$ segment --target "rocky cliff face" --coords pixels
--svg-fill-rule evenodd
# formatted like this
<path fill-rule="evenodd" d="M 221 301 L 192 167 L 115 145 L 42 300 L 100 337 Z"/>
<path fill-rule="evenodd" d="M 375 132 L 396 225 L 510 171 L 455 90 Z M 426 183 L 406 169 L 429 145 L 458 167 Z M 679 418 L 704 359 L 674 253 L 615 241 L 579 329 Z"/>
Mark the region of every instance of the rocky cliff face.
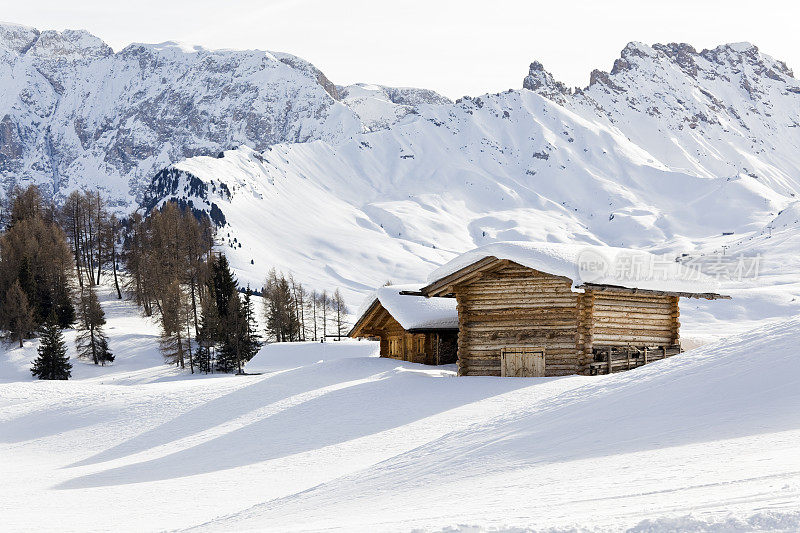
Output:
<path fill-rule="evenodd" d="M 339 96 L 372 127 L 341 142 L 281 143 L 261 152 L 243 148 L 226 152 L 222 158 L 196 157 L 178 163 L 153 187 L 149 206 L 172 198 L 209 214 L 214 211 L 230 257 L 241 278 L 257 283 L 267 265 L 295 271 L 300 277 L 323 286 L 336 284 L 355 294 L 386 281 L 422 281 L 432 267 L 460 251 L 496 240 L 543 240 L 643 247 L 677 254 L 716 244 L 723 232 L 739 236 L 758 231 L 794 200 L 800 186 L 800 90 L 789 68 L 746 44 L 727 45 L 699 52 L 682 44 L 653 45 L 629 44 L 609 72 L 595 71 L 587 88 L 567 89 L 536 62 L 532 64 L 520 90 L 464 98 L 454 103 L 414 100 L 413 111 L 387 105 L 400 105 L 383 87 L 364 85 L 337 88 Z"/>
<path fill-rule="evenodd" d="M 340 101 L 339 88 L 310 63 L 289 54 L 258 51 L 214 51 L 168 43 L 156 45 L 133 44 L 116 53 L 101 40 L 83 31 L 46 31 L 6 24 L 0 26 L 0 151 L 0 179 L 4 187 L 23 182 L 38 182 L 58 196 L 80 187 L 100 187 L 121 210 L 133 208 L 156 173 L 173 162 L 242 145 L 262 150 L 275 143 L 323 140 L 334 144 L 362 131 L 365 127 L 357 112 Z M 389 102 L 389 112 L 402 117 L 410 106 Z"/>
<path fill-rule="evenodd" d="M 741 173 L 761 180 L 785 195 L 794 191 L 797 176 L 795 155 L 800 147 L 800 84 L 786 64 L 761 53 L 756 46 L 748 43 L 729 44 L 698 52 L 688 44 L 655 44 L 629 43 L 608 73 L 597 70 L 591 74 L 589 86 L 570 94 L 554 89 L 554 82 L 529 83 L 534 71 L 526 79 L 526 87 L 560 104 L 588 120 L 599 121 L 612 126 L 647 151 L 654 159 L 672 168 L 681 168 L 705 177 L 732 176 Z M 538 78 L 549 80 L 546 72 Z"/>
<path fill-rule="evenodd" d="M 796 198 L 800 184 L 800 83 L 784 63 L 769 57 L 748 43 L 730 44 L 699 52 L 687 44 L 627 45 L 609 71 L 592 71 L 588 87 L 571 89 L 554 79 L 539 62 L 532 63 L 520 89 L 451 102 L 431 91 L 360 84 L 339 87 L 311 64 L 287 53 L 192 50 L 173 43 L 130 46 L 116 53 L 87 32 L 44 32 L 11 25 L 0 26 L 0 171 L 5 186 L 27 180 L 43 183 L 60 196 L 77 187 L 100 187 L 121 211 L 176 200 L 212 217 L 242 281 L 257 284 L 271 265 L 292 271 L 315 287 L 341 286 L 352 296 L 391 279 L 396 282 L 416 282 L 455 252 L 496 240 L 523 239 L 599 243 L 682 252 L 712 243 L 724 232 L 739 235 L 761 230 Z"/>

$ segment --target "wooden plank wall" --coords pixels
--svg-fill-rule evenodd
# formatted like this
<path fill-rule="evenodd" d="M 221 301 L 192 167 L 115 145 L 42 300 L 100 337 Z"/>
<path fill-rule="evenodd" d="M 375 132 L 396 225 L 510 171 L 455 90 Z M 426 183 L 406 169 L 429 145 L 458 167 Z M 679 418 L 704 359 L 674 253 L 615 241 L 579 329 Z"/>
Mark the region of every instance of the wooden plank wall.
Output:
<path fill-rule="evenodd" d="M 458 346 L 459 354 L 458 365 L 459 375 L 501 375 L 500 352 L 503 347 L 526 345 L 545 348 L 546 372 L 547 376 L 575 374 L 581 370 L 577 341 L 579 295 L 571 291 L 571 282 L 567 279 L 545 274 L 513 263 L 500 269 L 485 273 L 478 279 L 453 287 L 458 303 L 460 329 Z"/>
<path fill-rule="evenodd" d="M 591 332 L 591 340 L 593 345 L 637 346 L 678 344 L 678 332 L 679 324 L 678 297 L 646 294 L 605 291 L 591 291 L 591 295 L 584 295 L 592 298 L 591 324 L 589 328 Z"/>
<path fill-rule="evenodd" d="M 381 306 L 361 329 L 359 336 L 376 337 L 380 338 L 380 356 L 382 357 L 433 365 L 436 364 L 436 344 L 438 337 L 433 333 L 411 333 L 405 330 L 397 320 L 393 317 Z M 400 351 L 393 355 L 391 351 L 391 341 L 396 341 Z M 420 346 L 422 340 L 422 351 L 419 350 Z"/>

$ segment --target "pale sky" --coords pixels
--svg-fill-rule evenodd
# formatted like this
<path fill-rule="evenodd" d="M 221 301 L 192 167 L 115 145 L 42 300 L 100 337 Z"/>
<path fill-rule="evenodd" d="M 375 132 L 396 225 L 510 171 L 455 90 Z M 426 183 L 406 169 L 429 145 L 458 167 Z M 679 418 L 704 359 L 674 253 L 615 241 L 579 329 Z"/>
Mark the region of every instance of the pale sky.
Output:
<path fill-rule="evenodd" d="M 213 48 L 260 49 L 289 52 L 311 61 L 338 85 L 363 82 L 431 88 L 453 98 L 520 87 L 531 61 L 539 59 L 556 78 L 572 86 L 586 86 L 592 69 L 609 70 L 626 42 L 689 42 L 699 50 L 729 42 L 748 41 L 800 71 L 800 2 L 767 0 L 632 1 L 628 0 L 508 1 L 434 0 L 386 1 L 348 0 L 110 0 L 0 0 L 0 19 L 44 29 L 87 29 L 118 50 L 133 42 L 155 43 L 172 40 Z"/>

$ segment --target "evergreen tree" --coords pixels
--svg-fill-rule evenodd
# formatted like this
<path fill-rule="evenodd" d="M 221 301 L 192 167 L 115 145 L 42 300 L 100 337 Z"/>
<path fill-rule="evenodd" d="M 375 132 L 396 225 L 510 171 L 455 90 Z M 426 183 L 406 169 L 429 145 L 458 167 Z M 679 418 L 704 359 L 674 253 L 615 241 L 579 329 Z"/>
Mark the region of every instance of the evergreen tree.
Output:
<path fill-rule="evenodd" d="M 106 322 L 104 313 L 93 287 L 87 284 L 81 292 L 80 297 L 78 331 L 76 342 L 79 357 L 90 359 L 96 364 L 104 365 L 114 359 L 108 348 L 108 343 L 103 328 Z"/>
<path fill-rule="evenodd" d="M 217 310 L 216 297 L 213 286 L 209 285 L 207 296 L 202 304 L 199 331 L 197 336 L 198 346 L 194 356 L 200 372 L 209 373 L 213 368 L 214 353 L 221 337 L 220 330 L 221 332 L 220 318 Z"/>
<path fill-rule="evenodd" d="M 23 348 L 23 341 L 31 332 L 34 328 L 34 317 L 26 296 L 20 285 L 19 280 L 16 280 L 6 292 L 0 315 L 0 321 L 5 329 L 9 330 L 19 343 L 19 347 Z"/>
<path fill-rule="evenodd" d="M 77 318 L 76 315 L 76 311 L 71 298 L 69 289 L 66 284 L 58 285 L 53 304 L 53 308 L 59 327 L 63 328 L 67 328 L 74 324 Z"/>
<path fill-rule="evenodd" d="M 58 325 L 55 314 L 51 314 L 49 319 L 45 323 L 41 331 L 41 341 L 37 351 L 38 355 L 37 359 L 33 361 L 31 371 L 33 375 L 41 380 L 66 380 L 70 378 L 72 366 L 67 353 L 61 330 Z"/>
<path fill-rule="evenodd" d="M 215 368 L 222 372 L 242 371 L 242 367 L 247 351 L 247 337 L 246 314 L 238 290 L 238 284 L 230 268 L 227 258 L 222 253 L 212 260 L 209 284 L 209 292 L 214 298 L 218 315 L 216 319 L 216 341 L 220 344 L 220 348 L 216 355 Z M 214 319 L 213 314 L 208 320 Z"/>
<path fill-rule="evenodd" d="M 232 299 L 238 301 L 238 284 L 231 270 L 227 259 L 224 254 L 220 254 L 212 260 L 211 271 L 211 285 L 214 290 L 214 294 L 216 298 L 216 307 L 221 318 L 224 321 Z"/>
<path fill-rule="evenodd" d="M 234 294 L 235 298 L 228 301 L 228 308 L 221 322 L 224 331 L 222 344 L 217 361 L 217 368 L 223 372 L 233 372 L 235 369 L 238 373 L 242 373 L 242 365 L 247 347 L 247 329 L 244 311 L 238 294 Z"/>
<path fill-rule="evenodd" d="M 103 363 L 108 362 L 114 362 L 114 357 L 112 353 L 109 348 L 107 338 L 104 336 L 102 336 L 99 341 L 100 359 Z"/>

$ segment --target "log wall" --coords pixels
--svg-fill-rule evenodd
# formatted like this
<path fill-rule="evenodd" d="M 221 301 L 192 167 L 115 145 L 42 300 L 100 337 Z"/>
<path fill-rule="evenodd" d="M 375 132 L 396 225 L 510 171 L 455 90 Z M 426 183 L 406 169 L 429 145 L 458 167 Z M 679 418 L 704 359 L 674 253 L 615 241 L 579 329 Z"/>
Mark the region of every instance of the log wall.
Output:
<path fill-rule="evenodd" d="M 571 282 L 567 279 L 544 274 L 519 265 L 511 264 L 454 287 L 459 312 L 458 375 L 501 375 L 500 356 L 502 348 L 510 346 L 527 346 L 546 348 L 545 372 L 547 376 L 573 374 L 579 372 L 580 358 L 577 342 L 579 295 L 571 291 Z"/>
<path fill-rule="evenodd" d="M 545 376 L 598 373 L 596 346 L 631 349 L 662 348 L 671 354 L 680 352 L 678 296 L 637 293 L 623 289 L 589 290 L 582 294 L 571 291 L 572 280 L 547 274 L 513 263 L 507 263 L 501 268 L 481 273 L 451 287 L 457 299 L 460 327 L 458 341 L 458 375 L 501 375 L 501 350 L 512 345 L 545 348 Z M 625 361 L 626 369 L 639 366 L 628 361 L 632 352 L 628 350 Z M 659 358 L 654 351 L 651 361 Z M 612 362 L 620 368 L 622 363 Z"/>
<path fill-rule="evenodd" d="M 643 346 L 647 345 L 673 345 L 678 343 L 678 297 L 674 296 L 605 291 L 592 291 L 593 306 L 591 314 L 591 337 L 593 345 Z"/>
<path fill-rule="evenodd" d="M 382 306 L 375 314 L 361 332 L 360 336 L 377 337 L 380 341 L 380 356 L 394 359 L 426 364 L 436 364 L 437 335 L 433 333 L 412 333 L 405 330 Z M 394 345 L 396 352 L 391 352 Z"/>

